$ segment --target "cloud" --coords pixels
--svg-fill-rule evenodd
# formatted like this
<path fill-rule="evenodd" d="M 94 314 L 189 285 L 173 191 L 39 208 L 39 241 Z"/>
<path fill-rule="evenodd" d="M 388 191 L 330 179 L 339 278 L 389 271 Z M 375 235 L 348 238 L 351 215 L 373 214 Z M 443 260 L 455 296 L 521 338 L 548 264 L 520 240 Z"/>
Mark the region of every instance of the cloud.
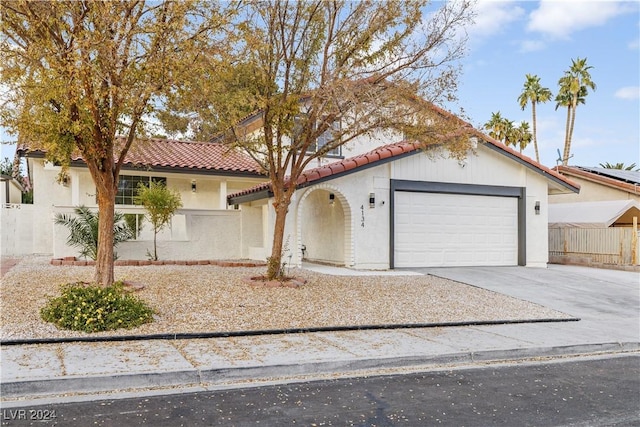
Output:
<path fill-rule="evenodd" d="M 614 96 L 621 99 L 630 100 L 640 99 L 640 87 L 636 86 L 629 86 L 620 88 L 616 91 Z"/>
<path fill-rule="evenodd" d="M 587 1 L 571 1 L 541 0 L 539 8 L 531 12 L 527 29 L 530 31 L 539 32 L 549 37 L 563 39 L 568 38 L 572 33 L 586 28 L 603 25 L 610 19 L 618 15 L 634 10 L 629 3 L 621 2 Z"/>
<path fill-rule="evenodd" d="M 524 53 L 529 52 L 539 51 L 545 49 L 546 45 L 543 41 L 537 40 L 526 40 L 518 42 L 520 47 L 519 50 Z"/>
<path fill-rule="evenodd" d="M 525 10 L 512 1 L 480 1 L 476 3 L 474 10 L 477 14 L 475 18 L 475 23 L 469 30 L 471 40 L 484 39 L 503 32 L 510 23 L 520 20 L 525 14 Z"/>

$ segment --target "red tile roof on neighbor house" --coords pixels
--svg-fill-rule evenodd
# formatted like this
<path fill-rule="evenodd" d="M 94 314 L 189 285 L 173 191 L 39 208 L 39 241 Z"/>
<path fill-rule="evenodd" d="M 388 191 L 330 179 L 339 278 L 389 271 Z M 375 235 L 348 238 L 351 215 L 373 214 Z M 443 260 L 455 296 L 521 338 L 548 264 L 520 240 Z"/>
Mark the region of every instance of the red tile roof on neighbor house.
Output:
<path fill-rule="evenodd" d="M 253 175 L 265 175 L 260 166 L 252 158 L 238 150 L 234 150 L 223 144 L 217 143 L 183 141 L 152 138 L 150 139 L 142 139 L 133 144 L 125 159 L 124 166 L 133 167 L 142 166 L 169 169 L 179 169 L 192 172 L 216 172 L 247 173 Z M 35 150 L 21 149 L 26 156 L 32 155 L 39 156 L 45 155 L 43 150 Z M 74 154 L 71 161 L 83 161 L 82 155 Z"/>
<path fill-rule="evenodd" d="M 373 166 L 380 162 L 398 159 L 405 155 L 413 154 L 422 148 L 418 143 L 407 141 L 400 142 L 381 146 L 369 152 L 309 170 L 304 171 L 296 181 L 296 187 L 301 188 L 325 179 L 336 178 L 343 174 L 354 172 L 358 169 Z M 539 173 L 573 191 L 579 190 L 579 185 L 555 171 L 540 164 L 505 145 L 486 136 L 476 130 L 475 134 L 492 147 Z M 228 200 L 240 198 L 262 192 L 267 198 L 271 189 L 271 183 L 267 181 L 257 185 L 229 195 Z"/>

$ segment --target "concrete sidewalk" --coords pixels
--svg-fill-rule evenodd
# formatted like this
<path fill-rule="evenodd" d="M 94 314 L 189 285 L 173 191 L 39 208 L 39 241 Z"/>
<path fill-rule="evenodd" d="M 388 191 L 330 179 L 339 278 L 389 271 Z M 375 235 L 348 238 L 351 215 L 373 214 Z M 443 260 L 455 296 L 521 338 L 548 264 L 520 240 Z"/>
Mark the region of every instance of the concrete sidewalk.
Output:
<path fill-rule="evenodd" d="M 548 270 L 516 267 L 424 269 L 418 273 L 441 276 L 537 303 L 579 317 L 581 321 L 455 327 L 327 332 L 183 340 L 162 340 L 86 343 L 73 343 L 3 346 L 1 350 L 2 407 L 24 406 L 25 401 L 50 400 L 59 395 L 132 390 L 139 395 L 151 389 L 175 387 L 206 389 L 295 378 L 300 376 L 315 377 L 325 374 L 354 374 L 386 368 L 417 367 L 539 357 L 551 357 L 602 352 L 640 352 L 640 285 L 638 273 L 565 266 L 551 266 Z M 348 270 L 319 266 L 310 266 L 327 274 L 353 274 Z"/>

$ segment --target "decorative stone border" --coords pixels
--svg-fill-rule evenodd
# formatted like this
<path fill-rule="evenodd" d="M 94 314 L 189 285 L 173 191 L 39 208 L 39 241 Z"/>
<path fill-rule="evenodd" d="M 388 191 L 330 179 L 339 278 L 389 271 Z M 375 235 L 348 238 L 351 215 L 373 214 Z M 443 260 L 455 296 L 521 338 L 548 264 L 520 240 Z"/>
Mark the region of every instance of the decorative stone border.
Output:
<path fill-rule="evenodd" d="M 156 261 L 146 260 L 116 260 L 114 263 L 115 266 L 138 266 L 161 265 L 185 265 L 189 266 L 200 265 L 212 265 L 224 267 L 261 267 L 266 266 L 265 262 L 242 260 L 160 260 Z M 96 261 L 78 260 L 74 257 L 66 257 L 64 258 L 57 258 L 51 259 L 50 264 L 56 266 L 94 266 Z"/>

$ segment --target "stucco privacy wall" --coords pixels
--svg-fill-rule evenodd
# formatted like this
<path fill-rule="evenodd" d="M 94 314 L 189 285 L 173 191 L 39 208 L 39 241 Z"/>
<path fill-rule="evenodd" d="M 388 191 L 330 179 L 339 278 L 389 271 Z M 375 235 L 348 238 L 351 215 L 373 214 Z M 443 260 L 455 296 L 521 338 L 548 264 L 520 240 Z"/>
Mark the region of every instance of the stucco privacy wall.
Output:
<path fill-rule="evenodd" d="M 172 220 L 179 221 L 179 225 L 174 224 L 158 234 L 157 249 L 159 258 L 166 260 L 197 260 L 220 259 L 237 259 L 242 258 L 242 242 L 239 237 L 242 233 L 242 212 L 238 210 L 206 210 L 180 209 Z M 143 260 L 148 259 L 147 252 L 153 253 L 153 233 L 144 233 L 144 237 L 139 240 L 126 241 L 119 244 L 116 251 L 120 259 L 135 260 Z M 58 258 L 80 255 L 77 249 L 66 245 L 68 230 L 63 226 L 53 224 L 53 257 Z M 59 213 L 72 213 L 73 208 L 56 208 Z"/>
<path fill-rule="evenodd" d="M 544 177 L 492 150 L 479 145 L 475 153 L 470 153 L 464 161 L 448 158 L 444 152 L 419 153 L 333 179 L 297 191 L 289 210 L 285 232 L 285 240 L 289 240 L 293 264 L 301 265 L 301 245 L 311 246 L 320 242 L 306 242 L 305 229 L 316 226 L 306 212 L 316 204 L 321 203 L 328 192 L 334 192 L 339 199 L 345 216 L 345 246 L 344 264 L 357 269 L 389 269 L 390 215 L 390 179 L 492 186 L 525 187 L 526 266 L 546 266 L 548 254 L 547 247 L 547 202 L 548 182 Z M 269 230 L 273 230 L 275 215 L 270 207 Z M 375 193 L 375 208 L 369 207 L 369 193 Z M 535 214 L 536 201 L 540 203 L 540 215 Z"/>

